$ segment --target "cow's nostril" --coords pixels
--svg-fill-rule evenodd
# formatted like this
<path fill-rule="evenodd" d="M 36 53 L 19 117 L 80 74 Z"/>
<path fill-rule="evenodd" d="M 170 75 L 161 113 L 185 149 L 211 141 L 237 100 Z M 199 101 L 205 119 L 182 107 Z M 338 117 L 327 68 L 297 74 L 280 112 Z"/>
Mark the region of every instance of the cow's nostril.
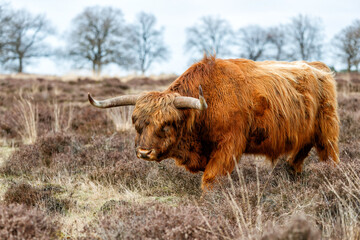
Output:
<path fill-rule="evenodd" d="M 143 149 L 139 149 L 138 152 L 140 153 L 141 157 L 145 158 L 149 157 L 149 156 L 152 152 L 154 150 L 150 149 L 152 150 Z"/>

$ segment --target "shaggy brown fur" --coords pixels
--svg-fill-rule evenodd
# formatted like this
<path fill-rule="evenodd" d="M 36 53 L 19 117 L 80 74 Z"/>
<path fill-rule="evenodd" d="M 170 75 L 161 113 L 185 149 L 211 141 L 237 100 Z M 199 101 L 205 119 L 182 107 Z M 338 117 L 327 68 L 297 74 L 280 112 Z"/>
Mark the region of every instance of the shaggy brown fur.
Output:
<path fill-rule="evenodd" d="M 209 186 L 217 176 L 226 174 L 234 169 L 234 159 L 240 159 L 243 153 L 264 155 L 273 162 L 282 155 L 289 155 L 288 162 L 296 172 L 300 172 L 304 160 L 314 145 L 322 162 L 331 157 L 334 162 L 338 162 L 338 147 L 339 121 L 337 113 L 337 107 L 335 83 L 332 73 L 326 65 L 320 62 L 278 62 L 272 61 L 256 62 L 244 59 L 231 59 L 225 60 L 212 57 L 205 57 L 202 61 L 194 64 L 184 73 L 164 92 L 151 92 L 141 97 L 137 102 L 133 115 L 133 121 L 138 132 L 135 143 L 137 149 L 153 149 L 150 160 L 160 161 L 166 158 L 174 158 L 177 163 L 192 172 L 204 171 L 202 188 Z M 200 84 L 209 108 L 203 111 L 188 109 L 176 109 L 172 102 L 177 95 L 197 97 Z"/>

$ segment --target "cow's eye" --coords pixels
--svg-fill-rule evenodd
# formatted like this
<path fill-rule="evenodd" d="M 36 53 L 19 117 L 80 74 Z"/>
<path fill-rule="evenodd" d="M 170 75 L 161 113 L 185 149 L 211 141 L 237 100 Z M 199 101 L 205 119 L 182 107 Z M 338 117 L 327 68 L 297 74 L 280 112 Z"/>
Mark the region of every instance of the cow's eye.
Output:
<path fill-rule="evenodd" d="M 167 125 L 163 127 L 162 130 L 164 132 L 168 132 L 170 130 L 170 126 L 168 125 Z"/>
<path fill-rule="evenodd" d="M 137 126 L 135 126 L 136 131 L 140 134 L 141 134 L 143 129 L 141 127 Z"/>

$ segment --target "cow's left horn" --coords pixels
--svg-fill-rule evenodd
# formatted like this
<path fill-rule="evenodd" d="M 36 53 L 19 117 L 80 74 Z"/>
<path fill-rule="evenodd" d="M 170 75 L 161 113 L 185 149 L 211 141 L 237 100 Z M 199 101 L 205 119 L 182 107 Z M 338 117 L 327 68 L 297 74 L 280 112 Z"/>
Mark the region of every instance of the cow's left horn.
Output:
<path fill-rule="evenodd" d="M 204 97 L 201 85 L 199 85 L 199 99 L 191 97 L 183 97 L 185 96 L 177 97 L 175 98 L 174 103 L 175 107 L 180 108 L 189 108 L 194 109 L 203 110 L 207 109 L 208 106 Z"/>
<path fill-rule="evenodd" d="M 101 108 L 109 108 L 121 106 L 131 105 L 135 105 L 137 100 L 138 99 L 140 95 L 126 95 L 112 98 L 100 101 L 96 100 L 88 93 L 88 99 L 91 104 L 96 107 Z"/>

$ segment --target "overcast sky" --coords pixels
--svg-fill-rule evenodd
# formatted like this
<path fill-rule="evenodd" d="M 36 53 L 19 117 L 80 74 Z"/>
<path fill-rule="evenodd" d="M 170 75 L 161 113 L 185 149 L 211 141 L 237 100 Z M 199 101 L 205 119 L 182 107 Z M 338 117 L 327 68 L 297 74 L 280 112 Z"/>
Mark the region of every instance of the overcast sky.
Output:
<path fill-rule="evenodd" d="M 140 11 L 152 13 L 156 16 L 158 26 L 165 27 L 165 43 L 169 46 L 171 53 L 170 61 L 154 65 L 148 73 L 173 73 L 180 74 L 188 68 L 190 56 L 184 53 L 184 45 L 186 38 L 185 29 L 199 21 L 200 17 L 207 15 L 219 16 L 229 21 L 235 30 L 251 24 L 258 24 L 265 27 L 288 23 L 290 18 L 300 14 L 307 14 L 311 16 L 321 18 L 325 31 L 325 42 L 329 42 L 333 36 L 343 28 L 352 23 L 356 18 L 360 19 L 360 0 L 300 0 L 295 1 L 277 0 L 218 0 L 214 1 L 209 0 L 116 0 L 15 0 L 10 0 L 10 5 L 17 10 L 23 8 L 35 14 L 45 14 L 60 35 L 69 28 L 72 19 L 86 7 L 95 5 L 116 7 L 121 9 L 127 22 L 132 22 Z M 70 67 L 50 60 L 41 60 L 26 68 L 25 72 L 49 74 L 65 74 L 71 71 Z M 113 68 L 104 70 L 103 74 L 116 75 L 125 75 L 125 72 Z M 337 64 L 329 54 L 323 60 L 330 65 Z"/>

